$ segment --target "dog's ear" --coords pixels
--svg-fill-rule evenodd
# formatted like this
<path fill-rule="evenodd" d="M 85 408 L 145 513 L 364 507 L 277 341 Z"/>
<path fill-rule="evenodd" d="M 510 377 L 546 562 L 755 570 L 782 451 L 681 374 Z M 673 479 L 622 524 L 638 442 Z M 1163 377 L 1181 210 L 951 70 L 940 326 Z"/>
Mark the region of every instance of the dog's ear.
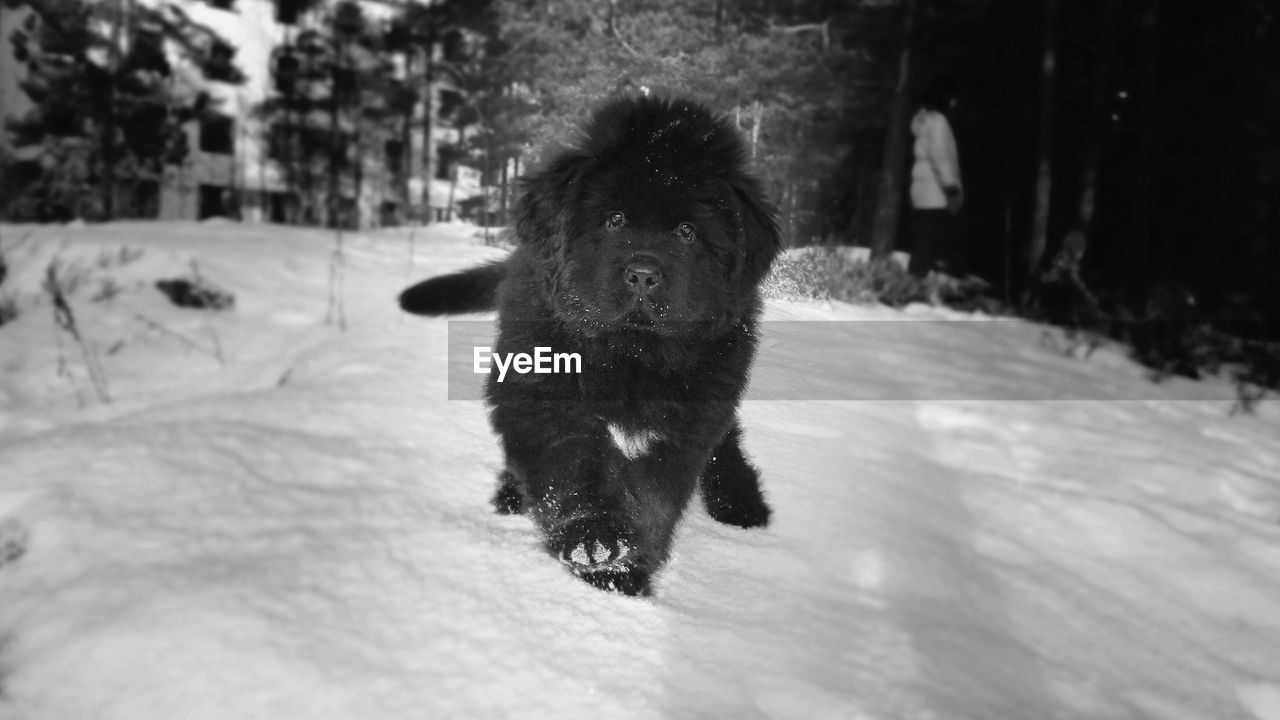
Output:
<path fill-rule="evenodd" d="M 568 210 L 582 193 L 582 179 L 591 158 L 570 152 L 563 152 L 539 171 L 522 179 L 523 193 L 516 214 L 516 232 L 520 242 L 530 244 L 542 251 L 548 252 L 563 245 L 568 217 Z"/>
<path fill-rule="evenodd" d="M 752 284 L 758 283 L 768 272 L 781 247 L 781 237 L 772 206 L 765 200 L 758 182 L 750 176 L 741 175 L 727 179 L 730 190 L 738 228 L 742 241 L 745 280 Z"/>

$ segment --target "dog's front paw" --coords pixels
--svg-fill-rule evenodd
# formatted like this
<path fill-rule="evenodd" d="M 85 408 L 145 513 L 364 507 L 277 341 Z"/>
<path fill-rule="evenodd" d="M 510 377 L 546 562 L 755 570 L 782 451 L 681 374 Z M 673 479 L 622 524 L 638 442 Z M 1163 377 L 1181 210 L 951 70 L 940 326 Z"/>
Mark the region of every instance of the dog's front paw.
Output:
<path fill-rule="evenodd" d="M 708 514 L 719 522 L 745 528 L 765 527 L 768 523 L 771 513 L 769 506 L 758 492 L 752 493 L 743 493 L 731 496 L 707 497 L 705 504 Z"/>
<path fill-rule="evenodd" d="M 579 578 L 599 589 L 631 596 L 651 596 L 650 575 L 649 571 L 636 567 L 612 568 L 582 572 L 576 572 Z"/>
<path fill-rule="evenodd" d="M 630 595 L 649 595 L 649 571 L 639 567 L 635 544 L 631 532 L 606 516 L 573 520 L 559 530 L 550 544 L 552 550 L 563 564 L 581 579 L 600 589 Z"/>
<path fill-rule="evenodd" d="M 557 532 L 554 544 L 557 548 L 560 561 L 574 570 L 598 570 L 620 565 L 626 562 L 633 550 L 633 543 L 630 538 L 630 533 L 605 516 L 571 521 Z"/>

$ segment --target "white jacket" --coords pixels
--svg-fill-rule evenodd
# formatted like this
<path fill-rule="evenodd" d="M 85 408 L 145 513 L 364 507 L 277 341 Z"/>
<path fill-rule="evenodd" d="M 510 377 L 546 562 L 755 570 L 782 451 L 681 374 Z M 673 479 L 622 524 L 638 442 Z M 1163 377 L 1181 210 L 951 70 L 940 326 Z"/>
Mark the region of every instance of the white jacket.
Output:
<path fill-rule="evenodd" d="M 952 131 L 944 114 L 921 108 L 911 120 L 911 129 L 915 139 L 913 147 L 914 161 L 911 174 L 910 198 L 913 207 L 917 209 L 944 209 L 948 206 L 944 187 L 962 187 L 957 149 Z"/>

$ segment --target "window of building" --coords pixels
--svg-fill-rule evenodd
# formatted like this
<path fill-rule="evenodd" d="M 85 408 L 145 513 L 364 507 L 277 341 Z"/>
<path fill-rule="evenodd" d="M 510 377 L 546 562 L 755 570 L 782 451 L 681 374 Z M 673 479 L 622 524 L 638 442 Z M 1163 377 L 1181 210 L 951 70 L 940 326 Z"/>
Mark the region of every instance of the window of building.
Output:
<path fill-rule="evenodd" d="M 404 144 L 399 140 L 387 140 L 385 145 L 386 168 L 388 173 L 398 176 L 404 172 Z"/>
<path fill-rule="evenodd" d="M 467 46 L 466 39 L 462 32 L 454 30 L 449 32 L 444 36 L 442 44 L 442 53 L 443 57 L 446 62 L 461 62 L 465 60 Z"/>
<path fill-rule="evenodd" d="M 159 216 L 160 202 L 160 191 L 159 182 L 153 179 L 143 179 L 136 182 L 133 188 L 132 206 L 128 210 L 129 215 L 136 218 L 153 219 Z"/>
<path fill-rule="evenodd" d="M 333 71 L 333 92 L 335 99 L 341 102 L 350 102 L 357 98 L 359 90 L 357 75 L 353 67 L 337 66 Z"/>
<path fill-rule="evenodd" d="M 437 163 L 435 175 L 437 179 L 444 180 L 448 180 L 452 179 L 452 172 L 455 164 L 464 154 L 457 147 L 446 145 L 440 145 L 437 151 Z"/>
<path fill-rule="evenodd" d="M 280 122 L 275 122 L 270 125 L 267 137 L 266 150 L 266 155 L 269 160 L 283 163 L 291 160 L 291 133 L 288 125 Z"/>
<path fill-rule="evenodd" d="M 407 115 L 412 116 L 419 99 L 417 91 L 402 79 L 394 79 L 392 85 L 388 106 L 389 110 L 399 115 Z"/>
<path fill-rule="evenodd" d="M 400 224 L 399 209 L 398 203 L 391 201 L 382 201 L 379 207 L 379 222 L 381 227 L 392 227 Z"/>
<path fill-rule="evenodd" d="M 350 197 L 339 197 L 334 200 L 329 210 L 328 227 L 354 230 L 359 228 L 359 206 L 356 200 Z"/>
<path fill-rule="evenodd" d="M 362 9 L 358 3 L 352 2 L 342 2 L 337 5 L 333 20 L 333 29 L 336 35 L 342 38 L 352 39 L 359 35 L 364 29 L 367 22 Z"/>
<path fill-rule="evenodd" d="M 439 94 L 439 99 L 438 118 L 443 122 L 447 124 L 451 122 L 455 117 L 459 108 L 462 104 L 462 95 L 456 91 L 448 90 L 441 90 Z"/>
<path fill-rule="evenodd" d="M 225 115 L 211 115 L 201 119 L 200 128 L 199 148 L 203 152 L 214 154 L 231 155 L 234 150 L 234 119 Z"/>
<path fill-rule="evenodd" d="M 129 62 L 133 67 L 153 71 L 167 77 L 172 70 L 165 52 L 163 32 L 160 28 L 148 24 L 140 27 L 135 32 L 132 45 L 129 51 L 130 57 Z"/>
<path fill-rule="evenodd" d="M 235 0 L 207 0 L 212 7 L 223 10 L 234 11 Z"/>
<path fill-rule="evenodd" d="M 204 75 L 208 80 L 233 83 L 242 79 L 240 72 L 235 66 L 234 61 L 236 49 L 228 43 L 221 41 L 214 41 L 209 51 L 209 55 L 204 67 Z"/>
<path fill-rule="evenodd" d="M 340 130 L 334 131 L 326 127 L 301 127 L 299 131 L 303 157 L 314 158 L 330 164 L 338 170 L 346 170 L 353 165 L 354 134 Z"/>
<path fill-rule="evenodd" d="M 273 75 L 276 89 L 287 97 L 293 93 L 301 68 L 301 62 L 298 56 L 288 51 L 281 51 L 275 58 L 274 71 Z"/>
<path fill-rule="evenodd" d="M 298 202 L 296 194 L 275 191 L 266 193 L 267 197 L 268 217 L 270 222 L 282 224 L 292 222 L 298 211 Z"/>
<path fill-rule="evenodd" d="M 228 209 L 227 196 L 230 192 L 227 187 L 214 185 L 200 184 L 198 202 L 198 220 L 214 217 L 226 217 Z"/>
<path fill-rule="evenodd" d="M 275 4 L 276 12 L 276 21 L 281 24 L 290 25 L 295 25 L 304 11 L 307 4 L 307 0 L 276 0 Z"/>

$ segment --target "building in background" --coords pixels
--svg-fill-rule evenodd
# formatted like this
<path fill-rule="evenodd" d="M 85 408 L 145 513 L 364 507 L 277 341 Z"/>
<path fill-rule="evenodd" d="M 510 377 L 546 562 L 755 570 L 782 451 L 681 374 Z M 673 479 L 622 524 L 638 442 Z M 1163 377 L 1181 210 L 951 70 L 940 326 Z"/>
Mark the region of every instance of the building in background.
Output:
<path fill-rule="evenodd" d="M 274 0 L 172 0 L 184 12 L 228 41 L 228 60 L 247 76 L 242 84 L 207 78 L 174 56 L 171 61 L 184 80 L 196 83 L 206 108 L 186 128 L 188 152 L 180 163 L 168 165 L 147 198 L 136 201 L 134 214 L 173 220 L 198 220 L 223 216 L 247 221 L 373 228 L 429 218 L 437 221 L 457 216 L 460 203 L 481 194 L 480 173 L 459 163 L 460 132 L 452 123 L 450 107 L 458 96 L 443 73 L 432 85 L 430 136 L 425 138 L 422 103 L 417 103 L 411 132 L 378 148 L 351 141 L 343 161 L 350 164 L 333 199 L 328 189 L 303 194 L 288 175 L 288 157 L 273 140 L 304 127 L 314 130 L 324 121 L 292 118 L 292 124 L 259 111 L 274 90 L 273 65 L 280 49 L 308 28 L 315 28 L 335 0 L 322 0 L 316 9 L 283 18 Z M 0 7 L 0 119 L 22 116 L 32 105 L 19 86 L 25 69 L 15 60 L 10 35 L 28 11 Z M 402 1 L 357 0 L 368 24 L 385 24 L 405 6 Z M 11 151 L 7 134 L 0 131 L 0 152 Z M 429 208 L 423 205 L 423 183 L 431 183 Z M 348 139 L 360 139 L 358 129 L 343 128 Z M 402 63 L 392 66 L 403 77 Z"/>
<path fill-rule="evenodd" d="M 10 117 L 18 117 L 31 108 L 31 103 L 19 85 L 25 73 L 24 65 L 16 59 L 11 37 L 13 32 L 26 18 L 30 13 L 25 7 L 10 8 L 0 2 L 0 153 L 13 151 L 7 132 L 3 132 L 3 122 Z"/>

